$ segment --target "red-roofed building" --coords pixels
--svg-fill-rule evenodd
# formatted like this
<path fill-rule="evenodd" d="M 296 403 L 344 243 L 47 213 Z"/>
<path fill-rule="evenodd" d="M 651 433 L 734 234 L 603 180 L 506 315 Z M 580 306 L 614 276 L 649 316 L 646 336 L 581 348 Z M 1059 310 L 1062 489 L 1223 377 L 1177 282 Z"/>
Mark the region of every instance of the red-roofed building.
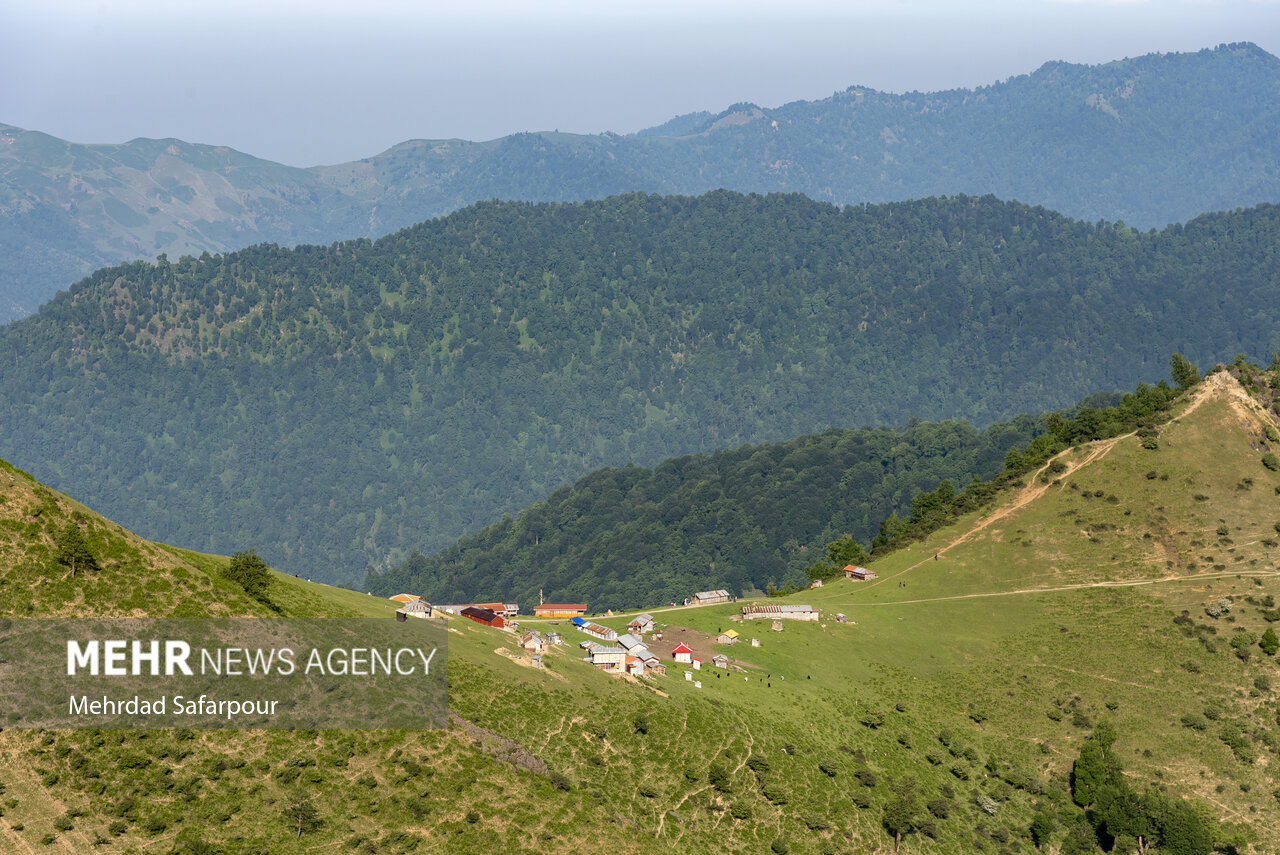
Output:
<path fill-rule="evenodd" d="M 461 610 L 461 615 L 479 623 L 494 627 L 501 628 L 505 626 L 505 621 L 503 617 L 490 609 L 478 608 L 473 606 L 469 606 Z"/>
<path fill-rule="evenodd" d="M 690 664 L 692 660 L 693 649 L 682 642 L 676 644 L 671 651 L 676 662 Z"/>

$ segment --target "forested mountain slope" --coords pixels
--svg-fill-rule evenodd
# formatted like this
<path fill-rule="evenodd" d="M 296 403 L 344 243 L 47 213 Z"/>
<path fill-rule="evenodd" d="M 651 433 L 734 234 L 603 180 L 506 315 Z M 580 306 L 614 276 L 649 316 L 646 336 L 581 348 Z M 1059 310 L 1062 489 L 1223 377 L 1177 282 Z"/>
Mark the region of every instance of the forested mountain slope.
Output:
<path fill-rule="evenodd" d="M 1099 389 L 1124 389 L 1165 372 L 1170 350 L 1206 365 L 1235 353 L 1280 351 L 1280 208 L 1269 206 L 1209 216 L 1153 234 L 1070 220 L 1042 209 L 971 196 L 842 209 L 796 195 L 763 197 L 719 192 L 696 198 L 631 195 L 583 204 L 485 203 L 382 239 L 288 250 L 265 245 L 236 253 L 103 269 L 25 320 L 0 328 L 0 454 L 24 457 L 35 475 L 56 486 L 73 484 L 96 506 L 153 537 L 225 553 L 255 545 L 281 570 L 347 581 L 409 549 L 434 550 L 600 466 L 655 463 L 672 455 L 794 437 L 829 427 L 962 417 L 978 423 L 1067 405 Z"/>
<path fill-rule="evenodd" d="M 417 553 L 383 575 L 371 574 L 364 587 L 387 596 L 409 590 L 437 602 L 482 601 L 487 597 L 526 603 L 535 602 L 541 592 L 551 602 L 590 602 L 593 612 L 681 600 L 696 590 L 725 588 L 734 593 L 787 583 L 808 585 L 804 569 L 822 557 L 824 544 L 848 534 L 868 544 L 887 515 L 910 508 L 913 497 L 946 479 L 965 487 L 975 477 L 988 478 L 999 471 L 1009 448 L 1025 446 L 1044 425 L 1038 417 L 1022 416 L 978 432 L 966 422 L 918 423 L 899 430 L 876 428 L 833 430 L 784 442 L 665 460 L 651 470 L 635 466 L 598 470 L 538 502 L 427 558 Z"/>
<path fill-rule="evenodd" d="M 263 241 L 287 244 L 376 236 L 487 198 L 572 201 L 631 191 L 696 194 L 719 188 L 758 192 L 797 192 L 840 204 L 899 200 L 955 193 L 992 194 L 1050 207 L 1083 220 L 1119 219 L 1144 229 L 1191 218 L 1199 213 L 1280 200 L 1280 60 L 1245 42 L 1187 54 L 1155 54 L 1091 67 L 1051 61 L 1038 70 L 972 90 L 892 94 L 853 85 L 825 99 L 766 108 L 739 103 L 718 114 L 690 114 L 636 135 L 523 133 L 492 141 L 412 140 L 362 161 L 304 169 L 268 162 L 224 147 L 146 138 L 118 145 L 83 145 L 4 125 L 0 131 L 0 321 L 23 315 L 98 265 L 139 258 L 235 249 Z"/>
<path fill-rule="evenodd" d="M 1143 382 L 1132 394 L 1095 394 L 1070 411 L 1021 416 L 977 432 L 967 422 L 913 423 L 904 429 L 837 429 L 788 441 L 668 460 L 649 470 L 634 466 L 600 470 L 430 557 L 416 553 L 384 573 L 370 571 L 364 587 L 386 595 L 410 590 L 436 602 L 517 601 L 587 602 L 597 612 L 682 600 L 697 590 L 726 589 L 734 596 L 779 595 L 809 587 L 810 581 L 840 577 L 848 563 L 861 563 L 927 535 L 957 516 L 981 507 L 1066 447 L 1137 431 L 1149 437 L 1180 392 L 1163 380 L 1153 386 Z M 1175 373 L 1188 383 L 1196 368 L 1174 355 Z"/>

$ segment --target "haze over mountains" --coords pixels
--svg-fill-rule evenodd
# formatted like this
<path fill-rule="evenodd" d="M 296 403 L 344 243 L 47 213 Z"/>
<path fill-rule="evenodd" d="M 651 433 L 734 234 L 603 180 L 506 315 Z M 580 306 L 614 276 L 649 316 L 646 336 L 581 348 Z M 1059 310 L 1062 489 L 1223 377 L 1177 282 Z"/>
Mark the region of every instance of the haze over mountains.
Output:
<path fill-rule="evenodd" d="M 752 192 L 793 191 L 836 203 L 874 202 L 965 192 L 1038 203 L 1085 220 L 1119 219 L 1142 229 L 1280 198 L 1280 60 L 1247 42 L 1189 54 L 1152 55 L 1095 66 L 1049 62 L 1035 72 L 974 90 L 892 95 L 854 86 L 827 99 L 766 109 L 744 103 L 721 112 L 681 116 L 660 127 L 629 136 L 528 133 L 486 142 L 411 140 L 364 161 L 305 169 L 284 166 L 224 148 L 170 140 L 139 140 L 117 145 L 83 145 L 0 125 L 0 321 L 23 316 L 95 267 L 130 259 L 225 251 L 261 242 L 316 243 L 386 233 L 486 198 L 574 201 L 630 191 L 695 194 L 722 187 Z"/>
<path fill-rule="evenodd" d="M 0 852 L 161 851 L 175 855 L 343 852 L 538 853 L 831 855 L 844 852 L 1262 855 L 1280 838 L 1276 677 L 1280 614 L 1280 61 L 1249 44 L 1086 67 L 1058 63 L 982 90 L 896 96 L 852 88 L 824 101 L 683 116 L 632 137 L 525 134 L 487 143 L 411 141 L 361 163 L 301 170 L 175 139 L 89 147 L 6 127 L 0 134 L 0 297 L 16 316 L 43 284 L 59 289 L 37 312 L 0 325 L 0 693 L 11 704 L 0 718 Z M 449 724 L 436 730 L 353 730 L 35 729 L 5 672 L 33 672 L 21 617 L 370 617 L 397 634 L 429 625 L 391 618 L 399 590 L 446 602 L 519 598 L 521 634 L 446 615 Z M 587 602 L 594 618 L 621 633 L 632 615 L 599 615 L 608 607 L 646 609 L 665 634 L 643 676 L 602 671 L 569 623 L 527 616 L 541 595 Z M 775 581 L 768 605 L 800 605 L 818 620 L 748 620 L 739 603 L 666 608 L 692 591 L 723 587 L 750 602 Z M 845 561 L 868 562 L 876 579 L 844 579 Z M 694 670 L 674 661 L 677 640 L 708 666 Z M 73 285 L 64 273 L 107 263 Z"/>

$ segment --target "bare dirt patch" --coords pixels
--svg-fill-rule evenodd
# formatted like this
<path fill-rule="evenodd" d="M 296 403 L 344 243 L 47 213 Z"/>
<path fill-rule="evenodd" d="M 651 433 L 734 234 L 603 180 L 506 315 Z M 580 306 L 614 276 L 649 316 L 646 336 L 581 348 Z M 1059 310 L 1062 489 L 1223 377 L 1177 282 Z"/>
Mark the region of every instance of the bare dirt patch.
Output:
<path fill-rule="evenodd" d="M 504 657 L 519 665 L 526 667 L 560 680 L 564 682 L 568 681 L 565 676 L 544 668 L 535 668 L 533 664 L 531 655 L 523 654 L 520 652 L 514 652 L 505 647 L 499 647 L 494 650 L 494 653 Z M 544 661 L 547 654 L 544 653 Z"/>
<path fill-rule="evenodd" d="M 712 657 L 717 651 L 714 645 L 715 637 L 700 631 L 680 626 L 668 626 L 663 631 L 664 639 L 660 646 L 660 658 L 673 659 L 669 649 L 679 643 L 684 643 L 693 649 L 693 656 L 703 661 L 705 666 L 710 666 Z"/>
<path fill-rule="evenodd" d="M 683 642 L 693 649 L 693 656 L 701 660 L 704 668 L 713 668 L 712 657 L 717 653 L 723 653 L 729 657 L 731 668 L 763 670 L 760 666 L 740 659 L 739 655 L 748 655 L 751 648 L 749 641 L 750 636 L 743 628 L 766 630 L 767 626 L 752 626 L 752 624 L 768 624 L 767 620 L 743 623 L 736 627 L 741 634 L 739 642 L 729 646 L 715 644 L 715 636 L 685 627 L 671 626 L 665 628 L 660 657 L 672 659 L 667 642 L 672 646 L 678 643 Z M 756 635 L 762 639 L 762 643 L 766 640 L 763 635 Z"/>

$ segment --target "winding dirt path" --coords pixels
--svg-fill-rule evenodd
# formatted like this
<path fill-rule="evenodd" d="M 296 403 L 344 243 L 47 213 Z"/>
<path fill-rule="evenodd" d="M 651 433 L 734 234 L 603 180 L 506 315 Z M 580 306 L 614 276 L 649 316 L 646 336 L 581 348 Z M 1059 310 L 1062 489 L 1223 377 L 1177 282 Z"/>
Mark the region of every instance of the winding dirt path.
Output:
<path fill-rule="evenodd" d="M 916 604 L 957 600 L 1060 592 L 1093 588 L 1124 588 L 1178 582 L 1200 582 L 1214 579 L 1244 577 L 1271 578 L 1280 577 L 1280 570 L 1254 571 L 1241 571 L 1232 570 L 1188 575 L 1167 576 L 1148 579 L 1107 581 L 983 592 L 913 599 L 877 602 L 854 602 L 837 604 L 843 607 L 871 607 Z"/>
<path fill-rule="evenodd" d="M 1090 450 L 1081 460 L 1065 460 L 1066 468 L 1058 477 L 1058 481 L 1104 457 L 1120 442 L 1136 435 L 1136 430 L 1127 433 L 1081 446 L 1074 446 L 1056 454 L 1030 476 L 1028 483 L 1009 500 L 980 520 L 971 528 L 936 550 L 936 555 L 941 556 L 951 549 L 972 539 L 979 533 L 1043 496 L 1053 486 L 1053 482 L 1041 482 L 1041 477 L 1054 462 L 1069 456 L 1083 447 Z M 1252 399 L 1235 379 L 1224 373 L 1216 373 L 1205 379 L 1192 394 L 1189 405 L 1175 418 L 1182 418 L 1194 412 L 1208 400 L 1218 395 L 1225 396 L 1237 410 L 1247 411 L 1243 404 L 1252 403 Z M 934 559 L 930 556 L 926 557 L 894 574 L 886 576 L 863 587 L 864 590 L 897 579 Z M 1093 585 L 1081 585 L 1058 589 L 1030 589 L 1005 593 L 1026 593 L 1032 590 L 1064 590 L 1070 587 L 1089 587 Z M 1111 583 L 1097 583 L 1104 586 Z"/>
<path fill-rule="evenodd" d="M 1067 467 L 1058 478 L 1065 477 L 1102 458 L 1121 441 L 1135 434 L 1131 432 L 1126 434 L 1095 442 L 1088 446 L 1074 446 L 1055 455 L 1031 475 L 1027 483 L 1008 501 L 981 519 L 972 527 L 933 552 L 939 557 L 955 547 L 967 542 L 992 525 L 1028 505 L 1042 496 L 1053 486 L 1052 482 L 1041 482 L 1040 477 L 1055 461 L 1071 454 L 1081 448 L 1089 448 L 1087 455 L 1081 460 L 1065 462 Z M 929 563 L 935 557 L 928 556 L 896 573 L 882 577 L 860 589 L 865 590 L 900 578 L 911 571 Z"/>

